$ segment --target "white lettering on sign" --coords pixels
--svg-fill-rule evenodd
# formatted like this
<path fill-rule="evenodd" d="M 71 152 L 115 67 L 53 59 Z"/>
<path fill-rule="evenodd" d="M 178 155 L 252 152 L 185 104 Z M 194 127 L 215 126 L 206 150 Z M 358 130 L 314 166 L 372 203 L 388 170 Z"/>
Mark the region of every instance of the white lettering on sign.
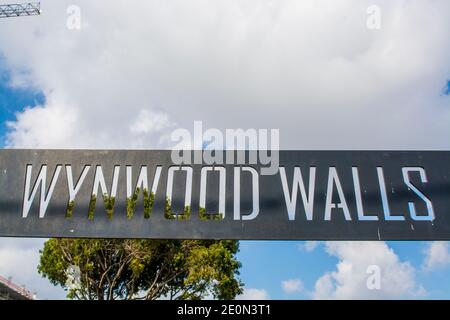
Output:
<path fill-rule="evenodd" d="M 326 222 L 331 220 L 331 213 L 332 209 L 338 208 L 342 209 L 344 214 L 347 221 L 352 220 L 343 189 L 337 172 L 336 168 L 330 166 L 329 171 L 327 189 L 326 197 L 325 218 Z M 332 199 L 333 199 L 333 194 L 334 186 L 336 186 L 337 193 L 339 198 L 339 203 L 334 203 Z"/>
<path fill-rule="evenodd" d="M 173 191 L 174 173 L 177 171 L 186 171 L 186 175 L 185 196 L 185 200 L 184 204 L 186 208 L 186 206 L 191 206 L 192 185 L 193 175 L 193 171 L 192 167 L 187 166 L 177 167 L 173 166 L 168 169 L 167 188 L 166 194 L 166 198 L 170 201 L 172 200 Z"/>
<path fill-rule="evenodd" d="M 292 193 L 293 194 L 289 195 L 289 189 L 285 169 L 284 167 L 280 167 L 280 175 L 284 194 L 289 218 L 289 220 L 295 220 L 295 214 L 297 202 L 298 187 L 300 187 L 301 196 L 305 211 L 307 220 L 311 221 L 313 219 L 314 199 L 315 187 L 316 167 L 310 167 L 309 179 L 308 196 L 307 194 L 300 167 L 294 167 L 294 173 L 292 189 Z"/>
<path fill-rule="evenodd" d="M 418 221 L 433 221 L 435 218 L 433 206 L 431 200 L 426 197 L 415 185 L 410 182 L 409 173 L 416 172 L 420 173 L 421 183 L 427 183 L 428 181 L 426 175 L 425 169 L 418 167 L 407 167 L 402 169 L 403 177 L 405 183 L 408 187 L 411 190 L 417 195 L 426 203 L 427 211 L 427 215 L 421 216 L 417 215 L 417 214 L 414 202 L 408 202 L 409 209 L 410 213 L 412 219 Z"/>
<path fill-rule="evenodd" d="M 257 172 L 254 168 L 250 167 L 235 167 L 234 170 L 234 220 L 253 220 L 258 216 L 260 208 L 259 207 L 259 176 Z M 246 215 L 242 215 L 241 210 L 241 192 L 240 188 L 241 182 L 241 171 L 250 173 L 252 177 L 252 201 L 253 205 L 252 212 Z"/>
<path fill-rule="evenodd" d="M 72 166 L 70 165 L 66 165 L 66 172 L 68 185 L 69 193 L 69 202 L 74 201 L 75 201 L 76 196 L 80 189 L 91 167 L 89 165 L 85 166 L 82 172 L 80 177 L 74 187 L 74 181 L 72 171 Z"/>
<path fill-rule="evenodd" d="M 206 209 L 207 185 L 207 178 L 208 172 L 219 172 L 219 191 L 218 210 L 218 214 L 221 214 L 221 217 L 224 218 L 226 213 L 225 214 L 226 198 L 226 169 L 223 167 L 204 167 L 201 169 L 200 188 L 200 195 L 199 204 L 200 208 Z M 206 212 L 205 210 L 205 214 L 209 214 Z"/>
<path fill-rule="evenodd" d="M 30 195 L 31 183 L 32 169 L 32 165 L 27 165 L 26 170 L 25 186 L 24 195 L 22 217 L 25 218 L 27 217 L 32 204 L 38 190 L 40 187 L 40 196 L 39 217 L 44 219 L 45 213 L 51 198 L 62 167 L 61 165 L 57 165 L 53 176 L 51 180 L 49 189 L 46 193 L 47 166 L 48 165 L 42 165 L 41 169 L 35 182 L 32 189 L 31 193 Z"/>
<path fill-rule="evenodd" d="M 377 171 L 379 183 L 380 191 L 382 202 L 384 217 L 385 221 L 404 221 L 405 217 L 404 216 L 396 215 L 392 215 L 390 209 L 386 187 L 383 168 L 381 167 L 377 167 Z"/>
<path fill-rule="evenodd" d="M 352 167 L 352 175 L 354 184 L 354 188 L 358 218 L 359 221 L 378 221 L 378 217 L 376 216 L 366 216 L 364 212 L 364 210 L 362 198 L 361 186 L 360 185 L 359 172 L 357 167 Z"/>
<path fill-rule="evenodd" d="M 149 190 L 148 177 L 148 166 L 142 166 L 140 172 L 138 176 L 137 183 L 133 189 L 132 182 L 132 176 L 133 166 L 126 166 L 127 190 L 127 198 L 131 198 L 134 192 L 139 188 L 144 191 L 145 190 Z M 162 169 L 162 166 L 157 166 L 155 172 L 152 185 L 151 191 L 154 195 L 156 193 L 160 178 Z"/>
<path fill-rule="evenodd" d="M 93 195 L 97 196 L 99 187 L 100 187 L 102 194 L 108 196 L 112 197 L 116 197 L 117 192 L 119 175 L 120 171 L 120 166 L 115 166 L 114 169 L 113 177 L 112 182 L 111 191 L 109 194 L 106 184 L 102 168 L 101 166 L 97 166 L 96 169 L 93 187 L 92 191 L 92 195 Z"/>
<path fill-rule="evenodd" d="M 419 186 L 429 183 L 424 167 L 403 167 L 397 174 L 404 185 L 392 185 L 387 182 L 384 167 L 375 167 L 371 173 L 377 181 L 377 185 L 371 187 L 371 201 L 379 201 L 379 212 L 373 212 L 373 205 L 370 213 L 365 211 L 364 201 L 369 201 L 367 191 L 364 187 L 366 176 L 361 180 L 359 167 L 354 166 L 347 169 L 328 167 L 326 171 L 313 166 L 304 169 L 295 165 L 291 171 L 284 167 L 279 168 L 279 185 L 269 186 L 280 190 L 282 199 L 275 199 L 277 204 L 281 203 L 280 212 L 286 211 L 286 218 L 290 221 L 299 220 L 303 218 L 307 221 L 321 220 L 328 221 L 339 219 L 373 222 L 382 220 L 389 221 L 405 221 L 408 216 L 413 221 L 434 221 L 435 213 L 432 201 Z M 148 205 L 152 207 L 164 169 L 166 172 L 166 188 L 164 196 L 169 205 L 174 196 L 175 174 L 185 173 L 184 196 L 184 204 L 189 212 L 193 201 L 192 196 L 194 191 L 198 191 L 198 205 L 206 219 L 212 214 L 206 213 L 206 201 L 212 194 L 208 193 L 207 176 L 215 173 L 219 173 L 219 195 L 212 198 L 217 202 L 218 214 L 224 219 L 230 195 L 225 194 L 229 183 L 233 198 L 229 204 L 233 211 L 232 219 L 236 221 L 247 221 L 256 219 L 261 211 L 260 196 L 261 181 L 265 178 L 255 168 L 248 166 L 231 166 L 234 177 L 230 182 L 226 178 L 230 166 L 170 166 L 166 167 L 159 165 L 154 167 L 151 186 L 149 182 L 149 166 L 139 165 L 137 177 L 133 178 L 133 166 L 125 165 L 125 176 L 121 178 L 121 165 L 115 165 L 110 176 L 111 185 L 108 189 L 102 165 L 87 164 L 83 166 L 78 179 L 74 178 L 72 164 L 65 165 L 67 187 L 60 190 L 66 190 L 68 202 L 73 208 L 75 200 L 81 201 L 79 194 L 82 189 L 89 189 L 94 197 L 100 192 L 104 199 L 111 201 L 109 207 L 113 207 L 123 180 L 126 191 L 126 200 L 132 201 L 142 190 L 147 196 Z M 43 164 L 33 181 L 33 165 L 27 165 L 25 169 L 25 182 L 22 206 L 22 217 L 27 218 L 38 192 L 40 192 L 39 209 L 39 218 L 44 218 L 58 183 L 63 183 L 59 178 L 63 165 L 57 165 L 51 174 L 48 169 L 48 164 Z M 252 198 L 248 203 L 252 205 L 251 211 L 244 213 L 241 208 L 243 177 L 252 183 L 247 198 Z M 389 195 L 393 197 L 396 192 L 402 192 L 400 199 L 405 199 L 403 212 L 392 213 Z M 300 207 L 305 216 L 296 213 Z M 342 183 L 352 180 L 351 186 Z M 199 182 L 194 181 L 194 176 L 199 176 Z M 130 207 L 134 210 L 135 204 L 131 203 Z M 399 210 L 398 200 L 395 209 Z M 324 208 L 318 213 L 317 208 Z M 179 199 L 183 195 L 175 195 Z M 195 170 L 201 170 L 195 175 Z M 93 184 L 87 185 L 88 180 Z"/>

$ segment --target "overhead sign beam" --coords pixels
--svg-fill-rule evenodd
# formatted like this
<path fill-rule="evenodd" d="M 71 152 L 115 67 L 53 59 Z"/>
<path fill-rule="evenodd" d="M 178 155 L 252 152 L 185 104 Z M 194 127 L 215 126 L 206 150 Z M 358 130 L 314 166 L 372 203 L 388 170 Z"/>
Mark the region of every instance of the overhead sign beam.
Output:
<path fill-rule="evenodd" d="M 279 151 L 279 171 L 272 175 L 261 174 L 261 164 L 218 165 L 198 164 L 174 164 L 169 151 L 0 150 L 0 236 L 25 237 L 153 238 L 158 239 L 281 239 L 304 240 L 450 240 L 450 152 L 344 151 Z"/>

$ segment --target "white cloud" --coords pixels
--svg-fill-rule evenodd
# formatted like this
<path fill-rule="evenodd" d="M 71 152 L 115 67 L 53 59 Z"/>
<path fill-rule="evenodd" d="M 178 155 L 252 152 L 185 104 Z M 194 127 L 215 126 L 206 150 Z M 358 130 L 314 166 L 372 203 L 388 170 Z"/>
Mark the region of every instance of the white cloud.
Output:
<path fill-rule="evenodd" d="M 130 127 L 130 131 L 137 134 L 147 134 L 153 132 L 157 132 L 167 128 L 171 126 L 171 125 L 166 114 L 152 111 L 146 109 L 142 109 L 137 116 L 134 123 Z"/>
<path fill-rule="evenodd" d="M 399 257 L 389 248 L 385 242 L 326 242 L 326 249 L 329 254 L 339 259 L 335 271 L 327 272 L 316 281 L 315 288 L 312 294 L 313 298 L 318 299 L 403 299 L 420 297 L 426 294 L 425 289 L 416 283 L 415 276 L 415 270 L 409 262 L 400 261 Z M 372 272 L 368 272 L 372 266 L 376 266 L 380 273 L 380 288 L 370 290 L 367 284 L 369 277 L 375 274 Z"/>
<path fill-rule="evenodd" d="M 450 38 L 450 4 L 447 0 L 399 2 L 381 0 L 378 4 L 382 11 L 382 29 L 374 31 L 366 28 L 366 9 L 373 2 L 356 0 L 339 3 L 333 0 L 305 1 L 240 0 L 220 1 L 195 0 L 188 2 L 177 0 L 166 3 L 155 1 L 119 0 L 106 6 L 100 2 L 78 0 L 84 27 L 78 32 L 66 28 L 66 9 L 71 2 L 64 0 L 48 0 L 43 5 L 44 14 L 37 18 L 3 20 L 0 32 L 1 52 L 12 71 L 14 85 L 41 87 L 48 99 L 42 111 L 25 110 L 17 119 L 8 138 L 8 146 L 128 148 L 167 146 L 167 137 L 171 128 L 160 123 L 171 123 L 190 129 L 195 119 L 204 121 L 206 126 L 220 128 L 281 128 L 281 147 L 319 149 L 370 148 L 449 148 L 450 97 L 440 94 L 450 74 L 448 63 L 450 44 L 441 40 Z M 61 131 L 61 122 L 68 123 L 67 130 Z M 53 116 L 63 121 L 52 121 Z M 110 18 L 120 16 L 120 21 Z"/>
<path fill-rule="evenodd" d="M 240 295 L 235 298 L 238 300 L 267 300 L 269 299 L 269 295 L 267 291 L 265 289 L 245 288 L 243 294 Z"/>
<path fill-rule="evenodd" d="M 425 257 L 423 267 L 426 270 L 434 270 L 438 268 L 442 268 L 450 265 L 450 258 L 449 243 L 441 241 L 435 241 L 427 245 L 425 252 Z"/>
<path fill-rule="evenodd" d="M 302 291 L 304 287 L 302 281 L 299 279 L 291 279 L 283 281 L 282 282 L 282 288 L 285 293 L 289 294 L 298 293 Z"/>
<path fill-rule="evenodd" d="M 17 113 L 17 121 L 7 122 L 7 126 L 11 130 L 8 136 L 7 144 L 14 147 L 45 148 L 63 148 L 67 147 L 67 142 L 72 140 L 74 135 L 79 134 L 80 141 L 88 138 L 85 132 L 77 130 L 77 109 L 71 108 L 66 106 L 61 103 L 51 103 L 46 106 L 40 106 L 33 108 L 27 108 L 21 113 Z M 72 145 L 76 146 L 75 140 Z"/>
<path fill-rule="evenodd" d="M 305 243 L 301 244 L 298 246 L 300 250 L 303 250 L 307 252 L 312 252 L 319 246 L 321 242 L 319 241 L 305 241 Z"/>

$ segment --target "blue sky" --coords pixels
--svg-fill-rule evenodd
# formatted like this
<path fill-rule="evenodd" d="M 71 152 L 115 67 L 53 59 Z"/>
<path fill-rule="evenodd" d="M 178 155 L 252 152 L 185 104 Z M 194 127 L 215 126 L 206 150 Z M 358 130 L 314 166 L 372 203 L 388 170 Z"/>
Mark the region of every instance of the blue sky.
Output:
<path fill-rule="evenodd" d="M 40 90 L 13 86 L 11 82 L 11 73 L 7 68 L 3 58 L 0 54 L 0 147 L 4 147 L 7 129 L 6 122 L 15 120 L 15 113 L 22 111 L 26 107 L 34 107 L 45 103 L 45 96 Z"/>
<path fill-rule="evenodd" d="M 305 241 L 242 241 L 239 257 L 243 264 L 242 277 L 247 287 L 254 288 L 262 288 L 266 289 L 271 299 L 312 299 L 310 294 L 318 278 L 328 271 L 335 271 L 338 259 L 328 254 L 323 248 L 323 242 L 313 251 L 309 252 L 304 249 Z M 425 257 L 424 251 L 429 243 L 413 241 L 408 242 L 402 241 L 392 241 L 387 243 L 402 261 L 409 261 L 416 270 L 416 280 L 426 289 L 427 294 L 420 298 L 427 299 L 450 299 L 450 281 L 446 281 L 450 270 L 448 266 L 437 270 L 429 271 L 422 270 Z M 299 279 L 303 282 L 304 290 L 290 294 L 283 291 L 281 283 L 288 279 Z"/>

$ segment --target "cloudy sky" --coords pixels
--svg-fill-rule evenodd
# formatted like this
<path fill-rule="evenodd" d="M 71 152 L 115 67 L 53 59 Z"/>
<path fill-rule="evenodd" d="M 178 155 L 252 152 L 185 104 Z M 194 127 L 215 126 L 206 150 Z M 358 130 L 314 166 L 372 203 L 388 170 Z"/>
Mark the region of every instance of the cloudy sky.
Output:
<path fill-rule="evenodd" d="M 202 120 L 205 127 L 214 128 L 280 128 L 281 147 L 285 149 L 431 149 L 450 150 L 450 2 L 446 0 L 370 0 L 314 0 L 307 1 L 285 0 L 148 0 L 82 1 L 42 0 L 42 16 L 0 20 L 0 135 L 3 148 L 168 148 L 170 133 L 177 128 L 192 129 L 194 120 Z M 450 257 L 448 243 L 396 242 L 242 242 L 240 257 L 243 262 L 242 277 L 247 287 L 244 298 L 450 298 L 450 285 L 441 280 L 449 273 Z M 40 298 L 64 297 L 64 292 L 51 286 L 37 275 L 38 251 L 44 241 L 27 239 L 0 239 L 0 273 L 37 292 Z M 368 266 L 380 266 L 382 277 L 380 290 L 367 290 Z M 380 11 L 380 20 L 374 21 L 373 8 Z"/>

